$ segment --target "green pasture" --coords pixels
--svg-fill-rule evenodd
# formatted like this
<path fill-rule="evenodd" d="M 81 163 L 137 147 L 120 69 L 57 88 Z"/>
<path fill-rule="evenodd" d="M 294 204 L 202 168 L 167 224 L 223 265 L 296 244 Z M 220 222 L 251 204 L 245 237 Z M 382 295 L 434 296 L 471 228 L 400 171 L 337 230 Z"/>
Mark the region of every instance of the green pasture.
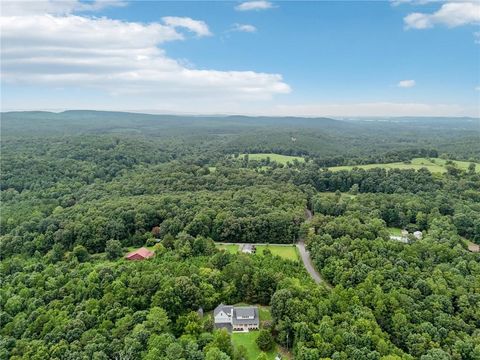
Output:
<path fill-rule="evenodd" d="M 332 171 L 351 170 L 354 168 L 370 169 L 374 168 L 397 169 L 411 169 L 418 170 L 422 168 L 426 168 L 433 173 L 443 173 L 447 171 L 446 164 L 448 160 L 437 158 L 413 158 L 410 163 L 399 162 L 379 164 L 356 165 L 354 166 L 344 166 L 330 167 L 329 169 Z M 451 160 L 456 167 L 463 170 L 467 170 L 470 162 L 465 161 L 461 161 Z M 480 173 L 480 164 L 476 164 L 476 171 Z"/>

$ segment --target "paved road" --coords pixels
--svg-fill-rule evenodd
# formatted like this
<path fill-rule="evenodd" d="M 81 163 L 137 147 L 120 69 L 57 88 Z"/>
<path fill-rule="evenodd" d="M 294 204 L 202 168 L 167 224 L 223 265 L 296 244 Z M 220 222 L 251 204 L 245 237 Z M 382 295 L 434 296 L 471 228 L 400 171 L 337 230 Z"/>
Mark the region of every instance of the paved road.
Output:
<path fill-rule="evenodd" d="M 311 260 L 309 252 L 305 247 L 304 239 L 300 239 L 298 243 L 297 242 L 297 247 L 298 249 L 305 268 L 312 278 L 317 284 L 323 282 L 325 283 L 318 271 L 315 268 Z"/>
<path fill-rule="evenodd" d="M 306 249 L 304 240 L 305 239 L 301 238 L 296 245 L 298 249 L 305 268 L 312 278 L 317 284 L 324 283 L 327 287 L 331 286 L 322 278 L 320 274 L 316 269 L 311 259 L 309 251 Z M 305 210 L 306 220 L 307 224 L 312 218 L 312 212 L 307 209 Z"/>
<path fill-rule="evenodd" d="M 315 268 L 312 262 L 309 252 L 305 246 L 304 239 L 300 239 L 296 244 L 301 258 L 305 268 L 312 278 L 317 284 L 322 283 L 328 287 L 332 286 L 326 282 L 321 276 L 320 274 Z M 306 222 L 308 223 L 312 218 L 312 212 L 307 209 L 305 210 Z M 237 245 L 241 246 L 244 243 L 222 243 L 218 242 L 217 244 L 232 245 Z M 293 246 L 290 244 L 271 244 L 269 245 L 284 246 Z M 266 243 L 254 243 L 253 245 L 266 245 Z"/>
<path fill-rule="evenodd" d="M 313 216 L 311 210 L 307 209 L 305 209 L 305 215 L 307 220 L 305 221 L 309 222 L 312 218 Z"/>

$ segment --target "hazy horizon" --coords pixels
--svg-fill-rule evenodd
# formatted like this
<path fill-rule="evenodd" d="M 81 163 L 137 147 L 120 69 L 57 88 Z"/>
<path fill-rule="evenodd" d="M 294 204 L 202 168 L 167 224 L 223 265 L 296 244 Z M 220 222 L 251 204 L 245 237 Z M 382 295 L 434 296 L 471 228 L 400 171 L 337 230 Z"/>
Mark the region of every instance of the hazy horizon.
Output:
<path fill-rule="evenodd" d="M 96 110 L 201 114 L 232 114 L 272 116 L 326 117 L 379 116 L 480 116 L 480 30 L 480 3 L 473 1 L 412 1 L 398 0 L 377 2 L 334 1 L 302 2 L 244 1 L 193 2 L 111 0 L 107 1 L 58 0 L 16 1 L 2 0 L 1 5 L 2 111 L 79 108 Z"/>
<path fill-rule="evenodd" d="M 107 110 L 85 109 L 37 109 L 33 110 L 1 110 L 0 113 L 44 112 L 58 114 L 66 112 L 83 112 L 95 112 L 118 113 L 129 113 L 143 115 L 165 115 L 182 117 L 180 116 L 203 117 L 231 117 L 240 116 L 245 117 L 288 118 L 311 119 L 319 119 L 326 118 L 334 120 L 366 120 L 370 119 L 375 120 L 406 118 L 422 118 L 426 119 L 430 118 L 459 119 L 464 118 L 480 120 L 480 116 L 430 116 L 426 115 L 422 116 L 409 115 L 405 116 L 383 116 L 379 115 L 351 116 L 328 115 L 308 116 L 286 115 L 270 115 L 252 114 L 230 113 L 205 113 L 171 112 L 158 110 L 131 110 L 127 109 L 123 110 Z"/>

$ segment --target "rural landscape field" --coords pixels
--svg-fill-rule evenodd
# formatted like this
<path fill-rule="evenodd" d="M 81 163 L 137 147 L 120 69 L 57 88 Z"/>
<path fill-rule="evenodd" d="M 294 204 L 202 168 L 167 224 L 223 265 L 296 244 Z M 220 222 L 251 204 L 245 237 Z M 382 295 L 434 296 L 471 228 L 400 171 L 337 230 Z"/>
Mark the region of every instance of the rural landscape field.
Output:
<path fill-rule="evenodd" d="M 480 360 L 480 49 L 479 45 L 480 3 L 472 1 L 263 1 L 1 0 L 0 243 L 0 360 Z"/>
<path fill-rule="evenodd" d="M 268 143 L 249 144 L 256 136 L 264 138 L 265 125 L 252 118 L 231 135 L 232 118 L 215 119 L 100 112 L 69 111 L 64 113 L 26 112 L 2 113 L 2 208 L 1 229 L 3 334 L 8 340 L 1 348 L 6 358 L 53 357 L 116 353 L 135 358 L 175 358 L 180 351 L 186 359 L 201 357 L 246 359 L 305 358 L 309 353 L 315 358 L 336 357 L 423 358 L 440 356 L 475 359 L 478 353 L 478 282 L 480 274 L 479 253 L 475 252 L 480 241 L 479 172 L 480 142 L 474 142 L 478 119 L 452 120 L 451 126 L 439 131 L 437 119 L 417 119 L 418 123 L 438 133 L 433 138 L 419 132 L 411 123 L 399 134 L 397 123 L 316 119 L 300 126 L 295 118 L 271 129 L 278 135 L 295 132 L 296 143 L 287 138 L 281 145 L 282 154 L 268 151 Z M 219 303 L 258 306 L 261 330 L 246 332 L 216 331 L 212 313 Z M 307 153 L 304 142 L 330 133 L 337 150 L 336 158 L 323 157 L 322 145 Z M 124 257 L 143 246 L 155 256 L 144 261 L 130 261 Z M 348 148 L 349 131 L 365 133 L 363 147 Z M 372 146 L 382 135 L 390 138 L 390 148 L 371 152 Z M 263 351 L 256 342 L 263 331 L 272 337 Z M 407 136 L 416 143 L 407 151 L 400 140 Z M 98 124 L 115 117 L 117 122 L 97 128 Z M 181 133 L 174 123 L 188 124 Z M 245 134 L 251 134 L 248 143 L 240 141 Z M 421 147 L 426 139 L 433 148 Z M 117 130 L 137 128 L 135 132 Z"/>

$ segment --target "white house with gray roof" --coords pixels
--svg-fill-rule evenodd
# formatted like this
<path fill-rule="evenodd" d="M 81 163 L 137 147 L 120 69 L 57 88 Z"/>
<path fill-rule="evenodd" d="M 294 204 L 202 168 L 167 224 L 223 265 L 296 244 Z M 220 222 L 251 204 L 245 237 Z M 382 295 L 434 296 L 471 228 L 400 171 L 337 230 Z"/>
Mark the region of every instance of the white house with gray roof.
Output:
<path fill-rule="evenodd" d="M 258 307 L 254 306 L 234 306 L 221 304 L 214 309 L 214 323 L 216 328 L 225 328 L 229 331 L 246 331 L 259 329 L 260 324 Z"/>

